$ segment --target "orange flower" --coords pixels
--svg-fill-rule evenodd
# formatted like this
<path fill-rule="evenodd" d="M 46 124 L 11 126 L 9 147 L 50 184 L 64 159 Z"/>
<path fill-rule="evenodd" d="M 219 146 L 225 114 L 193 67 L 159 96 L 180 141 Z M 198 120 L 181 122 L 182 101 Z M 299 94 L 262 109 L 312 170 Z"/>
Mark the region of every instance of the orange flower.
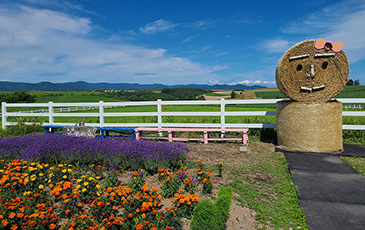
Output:
<path fill-rule="evenodd" d="M 28 224 L 32 227 L 36 225 L 36 221 L 32 221 Z"/>
<path fill-rule="evenodd" d="M 4 226 L 7 226 L 9 224 L 7 220 L 5 218 L 2 222 L 3 227 Z"/>
<path fill-rule="evenodd" d="M 138 224 L 136 227 L 136 230 L 143 230 L 143 225 L 142 224 Z"/>
<path fill-rule="evenodd" d="M 11 230 L 16 230 L 18 228 L 16 224 L 14 225 L 12 225 Z"/>
<path fill-rule="evenodd" d="M 50 226 L 50 229 L 55 229 L 57 226 L 56 225 L 52 223 Z"/>
<path fill-rule="evenodd" d="M 131 212 L 129 215 L 128 213 L 128 218 L 133 218 L 133 214 Z"/>
<path fill-rule="evenodd" d="M 45 221 L 44 219 L 42 222 L 42 225 L 46 225 L 47 223 L 46 219 Z"/>
<path fill-rule="evenodd" d="M 157 230 L 157 228 L 156 227 L 152 227 L 151 230 Z"/>
<path fill-rule="evenodd" d="M 10 219 L 14 218 L 16 215 L 13 211 L 9 216 Z"/>
<path fill-rule="evenodd" d="M 79 204 L 76 206 L 81 207 L 84 205 L 82 203 L 77 203 Z"/>
<path fill-rule="evenodd" d="M 65 213 L 65 214 L 69 214 L 70 212 L 70 210 L 66 210 Z"/>
<path fill-rule="evenodd" d="M 204 183 L 209 179 L 205 178 L 203 179 L 203 183 Z"/>

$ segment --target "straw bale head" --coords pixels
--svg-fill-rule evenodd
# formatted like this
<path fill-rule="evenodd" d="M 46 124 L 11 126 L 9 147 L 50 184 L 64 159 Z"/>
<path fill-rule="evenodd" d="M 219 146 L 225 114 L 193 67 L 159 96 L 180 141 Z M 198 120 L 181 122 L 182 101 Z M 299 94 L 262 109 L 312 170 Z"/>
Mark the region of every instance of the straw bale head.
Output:
<path fill-rule="evenodd" d="M 349 72 L 349 66 L 347 58 L 345 54 L 342 50 L 342 43 L 338 42 L 332 43 L 333 42 L 317 39 L 319 40 L 308 40 L 298 43 L 292 47 L 282 56 L 277 65 L 276 70 L 276 82 L 278 87 L 283 94 L 294 101 L 303 102 L 325 102 L 337 96 L 344 88 L 348 80 Z M 322 44 L 323 48 L 318 49 L 318 44 Z M 322 40 L 322 43 L 317 42 Z"/>

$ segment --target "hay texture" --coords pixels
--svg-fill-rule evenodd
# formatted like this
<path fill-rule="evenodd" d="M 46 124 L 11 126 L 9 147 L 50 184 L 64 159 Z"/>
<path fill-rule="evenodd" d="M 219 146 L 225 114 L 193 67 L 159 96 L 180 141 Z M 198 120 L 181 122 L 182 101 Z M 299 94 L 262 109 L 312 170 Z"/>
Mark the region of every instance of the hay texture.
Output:
<path fill-rule="evenodd" d="M 296 44 L 292 47 L 282 56 L 277 65 L 276 70 L 276 82 L 278 87 L 281 92 L 293 101 L 304 102 L 325 102 L 337 96 L 345 87 L 349 76 L 349 66 L 347 58 L 343 51 L 337 52 L 336 53 L 332 50 L 318 49 L 315 48 L 315 44 L 316 40 L 307 40 Z M 319 56 L 315 57 L 315 54 L 323 54 L 328 56 Z"/>
<path fill-rule="evenodd" d="M 314 103 L 294 102 L 287 100 L 285 101 L 279 101 L 277 104 L 277 132 L 278 144 L 280 148 L 292 151 L 307 152 L 329 153 L 338 152 L 343 150 L 342 133 L 342 102 L 333 101 L 322 103 Z"/>

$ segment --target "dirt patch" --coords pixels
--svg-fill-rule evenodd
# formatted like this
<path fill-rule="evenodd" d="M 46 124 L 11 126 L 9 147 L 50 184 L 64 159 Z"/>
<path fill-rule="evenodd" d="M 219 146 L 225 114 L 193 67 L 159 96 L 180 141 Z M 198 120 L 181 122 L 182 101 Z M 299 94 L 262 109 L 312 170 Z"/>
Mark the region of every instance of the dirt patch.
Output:
<path fill-rule="evenodd" d="M 239 151 L 241 144 L 237 143 L 211 143 L 205 144 L 193 142 L 186 143 L 191 148 L 186 160 L 193 161 L 202 160 L 205 167 L 213 170 L 209 170 L 212 174 L 213 186 L 213 190 L 212 194 L 202 194 L 201 190 L 197 189 L 196 193 L 200 199 L 210 199 L 213 203 L 218 195 L 218 192 L 221 185 L 228 185 L 234 180 L 235 174 L 232 170 L 240 168 L 249 168 L 257 159 L 257 153 L 250 150 L 250 146 L 255 145 L 255 149 L 262 148 L 268 149 L 269 151 L 274 148 L 272 144 L 257 142 L 250 144 L 248 152 Z M 242 207 L 239 203 L 233 200 L 229 214 L 229 218 L 226 224 L 226 230 L 237 230 L 246 229 L 251 230 L 255 229 L 256 222 L 255 219 L 256 212 L 246 207 Z M 257 184 L 261 183 L 272 184 L 273 182 L 270 175 L 247 171 L 248 172 L 243 172 L 247 179 L 247 183 Z M 161 190 L 163 184 L 158 179 L 156 174 L 148 177 L 147 176 L 146 183 Z M 124 173 L 122 177 L 118 178 L 123 185 L 127 185 L 130 180 L 130 174 Z M 221 177 L 219 175 L 218 170 L 215 168 L 219 161 L 223 161 L 224 170 Z M 190 230 L 190 224 L 191 220 L 183 219 L 183 230 Z M 165 207 L 171 207 L 171 198 L 166 198 L 160 202 Z M 188 169 L 187 171 L 190 175 L 194 175 L 197 169 Z M 239 195 L 234 192 L 234 196 Z"/>
<path fill-rule="evenodd" d="M 253 154 L 252 152 L 241 152 L 240 149 L 241 144 L 235 143 L 211 143 L 207 144 L 193 143 L 187 143 L 187 144 L 191 150 L 188 156 L 188 160 L 194 161 L 202 159 L 204 164 L 208 166 L 216 166 L 218 161 L 223 161 L 224 167 L 227 168 L 240 168 L 248 165 L 249 163 L 247 156 Z M 233 200 L 229 214 L 229 218 L 226 225 L 226 230 L 232 230 L 249 229 L 247 230 L 255 229 L 255 212 L 245 207 L 241 206 Z M 212 179 L 214 180 L 212 197 L 216 197 L 218 193 L 220 185 L 226 185 L 233 181 L 232 173 L 228 171 L 224 171 L 221 178 L 219 177 L 217 171 L 212 171 Z M 254 184 L 262 182 L 271 183 L 271 178 L 266 178 L 258 174 L 248 174 L 251 182 L 251 178 Z M 189 229 L 188 220 L 184 229 Z"/>

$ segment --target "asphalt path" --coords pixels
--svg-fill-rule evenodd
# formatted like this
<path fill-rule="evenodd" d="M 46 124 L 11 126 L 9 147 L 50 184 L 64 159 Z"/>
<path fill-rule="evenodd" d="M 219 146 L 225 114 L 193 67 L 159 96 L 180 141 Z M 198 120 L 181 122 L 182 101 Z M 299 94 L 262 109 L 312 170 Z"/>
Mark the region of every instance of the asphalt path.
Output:
<path fill-rule="evenodd" d="M 358 156 L 365 157 L 365 146 L 344 145 L 344 152 L 335 154 L 323 153 L 294 152 L 276 149 L 285 154 L 290 172 L 292 176 L 298 196 L 299 203 L 302 211 L 305 216 L 309 229 L 314 230 L 365 230 L 365 178 L 339 157 L 342 155 L 347 156 Z"/>

